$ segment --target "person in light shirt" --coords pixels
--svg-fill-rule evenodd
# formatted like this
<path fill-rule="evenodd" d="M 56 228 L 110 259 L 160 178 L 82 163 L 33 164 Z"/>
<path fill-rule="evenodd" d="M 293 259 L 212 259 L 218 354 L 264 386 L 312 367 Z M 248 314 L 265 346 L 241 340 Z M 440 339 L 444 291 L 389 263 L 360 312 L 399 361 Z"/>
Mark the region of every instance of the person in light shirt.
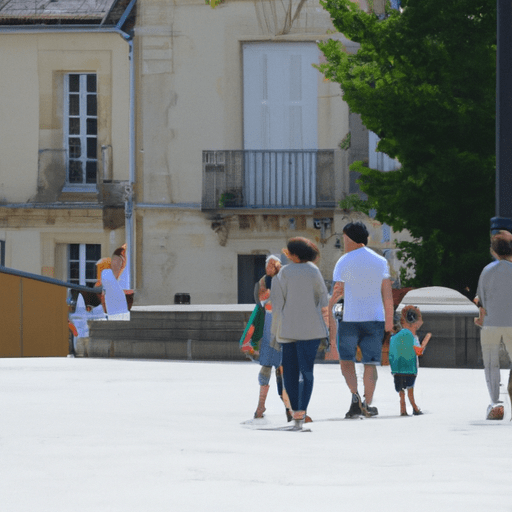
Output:
<path fill-rule="evenodd" d="M 480 335 L 482 355 L 487 386 L 491 402 L 487 409 L 487 420 L 503 419 L 504 406 L 499 400 L 501 376 L 500 367 L 500 346 L 502 342 L 510 356 L 512 356 L 512 234 L 504 230 L 491 236 L 491 253 L 496 260 L 484 267 L 479 278 L 477 293 L 475 300 L 480 309 L 480 318 L 474 321 L 482 328 Z M 512 400 L 512 370 L 509 376 L 508 391 Z"/>
<path fill-rule="evenodd" d="M 382 344 L 385 332 L 391 332 L 393 325 L 393 302 L 388 261 L 367 247 L 369 235 L 366 226 L 360 222 L 346 224 L 343 230 L 343 237 L 345 253 L 336 263 L 333 274 L 334 288 L 328 307 L 330 312 L 340 298 L 344 297 L 343 319 L 338 321 L 337 330 L 334 318 L 330 317 L 330 336 L 335 336 L 337 331 L 337 344 L 341 370 L 353 397 L 346 418 L 354 418 L 361 415 L 374 416 L 378 414 L 377 408 L 371 406 L 378 376 L 376 366 L 381 364 Z M 360 398 L 355 368 L 356 354 L 358 346 L 361 350 L 364 369 L 363 379 L 364 389 L 364 402 Z"/>

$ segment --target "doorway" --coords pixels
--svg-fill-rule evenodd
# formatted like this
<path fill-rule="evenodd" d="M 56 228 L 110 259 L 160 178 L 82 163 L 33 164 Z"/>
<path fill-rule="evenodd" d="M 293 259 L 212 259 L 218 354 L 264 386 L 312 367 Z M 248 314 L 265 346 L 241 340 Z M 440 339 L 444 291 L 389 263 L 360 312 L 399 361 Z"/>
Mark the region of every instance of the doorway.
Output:
<path fill-rule="evenodd" d="M 255 304 L 254 293 L 254 288 L 256 283 L 265 273 L 265 265 L 266 255 L 238 255 L 238 304 Z"/>

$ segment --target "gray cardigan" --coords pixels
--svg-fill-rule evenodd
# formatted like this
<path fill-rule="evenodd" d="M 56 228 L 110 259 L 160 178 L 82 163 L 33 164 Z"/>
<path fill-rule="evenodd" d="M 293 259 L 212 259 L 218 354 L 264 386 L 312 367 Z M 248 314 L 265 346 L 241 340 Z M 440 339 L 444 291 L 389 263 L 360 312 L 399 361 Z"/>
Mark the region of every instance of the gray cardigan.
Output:
<path fill-rule="evenodd" d="M 288 342 L 324 338 L 328 336 L 327 328 L 323 318 L 321 309 L 328 306 L 328 293 L 322 276 L 318 268 L 312 263 L 291 263 L 283 267 L 277 276 L 273 278 L 271 293 L 271 299 L 273 307 L 272 334 L 273 339 L 278 333 L 280 339 L 285 338 Z"/>

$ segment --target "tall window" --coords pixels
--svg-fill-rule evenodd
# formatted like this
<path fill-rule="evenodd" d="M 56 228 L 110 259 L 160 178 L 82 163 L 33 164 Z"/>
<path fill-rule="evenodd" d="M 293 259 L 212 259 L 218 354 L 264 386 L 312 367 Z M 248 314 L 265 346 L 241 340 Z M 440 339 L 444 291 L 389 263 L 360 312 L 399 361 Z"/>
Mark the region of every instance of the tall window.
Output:
<path fill-rule="evenodd" d="M 96 74 L 67 74 L 65 78 L 65 116 L 64 120 L 65 130 L 65 147 L 67 151 L 67 183 L 76 185 L 95 184 L 96 180 L 98 162 L 97 155 L 97 134 L 98 130 L 97 107 L 97 79 Z"/>
<path fill-rule="evenodd" d="M 244 131 L 244 149 L 257 150 L 265 149 L 288 150 L 317 149 L 318 145 L 318 114 L 317 110 L 318 98 L 318 72 L 311 65 L 319 62 L 319 51 L 316 43 L 304 43 L 247 43 L 243 45 Z"/>
<path fill-rule="evenodd" d="M 94 287 L 97 280 L 96 263 L 101 257 L 101 244 L 68 244 L 68 281 L 75 284 Z"/>
<path fill-rule="evenodd" d="M 299 150 L 316 150 L 318 146 L 318 73 L 311 65 L 319 62 L 319 52 L 316 43 L 295 43 L 247 43 L 243 45 L 243 84 L 244 150 L 258 150 L 245 153 L 244 170 L 244 195 L 247 206 L 303 206 L 314 207 L 316 203 L 316 151 L 306 153 Z"/>

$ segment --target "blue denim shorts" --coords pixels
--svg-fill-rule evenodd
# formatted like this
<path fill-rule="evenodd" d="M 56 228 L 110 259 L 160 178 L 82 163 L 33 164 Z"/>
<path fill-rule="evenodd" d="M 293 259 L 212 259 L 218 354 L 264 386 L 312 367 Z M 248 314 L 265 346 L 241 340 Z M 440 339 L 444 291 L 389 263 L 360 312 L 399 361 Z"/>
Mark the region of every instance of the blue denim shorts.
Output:
<path fill-rule="evenodd" d="M 340 360 L 352 361 L 356 361 L 356 357 L 357 345 L 361 350 L 363 364 L 368 364 L 381 365 L 382 346 L 385 332 L 385 323 L 379 321 L 357 322 L 350 322 L 340 321 L 338 324 L 338 351 Z"/>

